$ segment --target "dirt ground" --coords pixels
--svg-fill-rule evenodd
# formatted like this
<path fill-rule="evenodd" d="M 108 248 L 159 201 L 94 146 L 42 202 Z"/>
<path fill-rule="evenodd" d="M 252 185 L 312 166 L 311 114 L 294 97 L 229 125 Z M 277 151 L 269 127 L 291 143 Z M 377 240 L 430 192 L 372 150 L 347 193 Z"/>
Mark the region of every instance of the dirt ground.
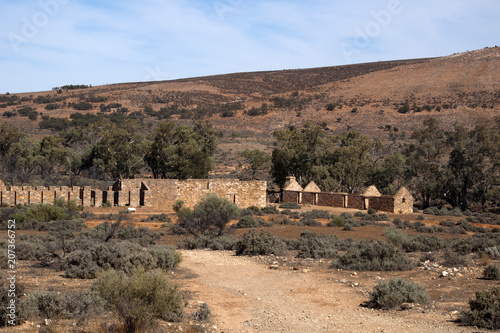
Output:
<path fill-rule="evenodd" d="M 460 310 L 465 308 L 464 300 L 455 298 L 456 291 L 465 287 L 470 295 L 477 285 L 477 271 L 466 271 L 459 277 L 448 279 L 438 278 L 439 274 L 435 272 L 419 270 L 410 272 L 389 273 L 340 271 L 328 268 L 328 263 L 318 261 L 288 262 L 287 258 L 238 257 L 232 252 L 197 251 L 183 251 L 184 259 L 176 276 L 191 295 L 193 304 L 205 302 L 210 306 L 213 316 L 213 331 L 222 332 L 418 332 L 482 332 L 481 330 L 461 326 L 453 321 L 457 319 Z M 368 293 L 378 281 L 393 277 L 405 277 L 426 286 L 432 295 L 431 303 L 426 306 L 415 305 L 413 309 L 402 311 L 398 310 L 390 311 L 374 310 L 361 306 L 368 298 Z M 269 262 L 279 263 L 279 267 L 271 269 Z"/>
<path fill-rule="evenodd" d="M 406 272 L 358 272 L 333 269 L 329 260 L 296 259 L 292 250 L 280 257 L 270 256 L 246 257 L 235 256 L 234 251 L 182 250 L 183 260 L 179 268 L 172 272 L 172 278 L 181 284 L 185 294 L 187 319 L 182 325 L 162 323 L 166 331 L 193 331 L 189 314 L 199 308 L 200 304 L 207 303 L 212 311 L 211 321 L 201 324 L 207 332 L 434 332 L 484 332 L 475 328 L 462 326 L 456 321 L 462 311 L 468 309 L 468 300 L 474 297 L 476 291 L 498 286 L 499 282 L 480 279 L 486 263 L 483 257 L 468 256 L 468 267 L 441 267 L 438 260 Z M 413 305 L 411 309 L 386 311 L 370 309 L 362 305 L 369 300 L 369 293 L 378 282 L 398 277 L 405 278 L 424 286 L 432 299 L 428 305 Z M 63 277 L 63 273 L 47 268 L 36 267 L 36 263 L 21 261 L 19 265 L 18 281 L 26 287 L 26 295 L 35 290 L 49 290 L 63 293 L 90 288 L 92 280 L 68 279 Z M 335 234 L 342 238 L 353 238 L 384 239 L 384 225 L 358 227 L 353 231 L 344 231 L 339 227 L 311 227 L 274 225 L 265 229 L 275 235 L 286 238 L 297 238 L 303 230 L 326 234 Z M 161 222 L 139 222 L 142 218 L 161 212 L 138 209 L 126 223 L 168 231 Z M 173 246 L 185 237 L 166 233 L 158 243 Z M 460 219 L 452 217 L 436 217 L 426 215 L 425 223 L 430 225 L 446 219 Z M 92 209 L 96 215 L 119 212 L 116 208 Z M 313 209 L 325 209 L 336 215 L 346 211 L 333 208 L 304 207 L 301 211 Z M 15 330 L 19 332 L 34 332 L 34 327 L 27 323 Z M 228 233 L 238 236 L 249 230 L 229 228 Z M 409 214 L 398 218 L 416 221 L 418 214 Z M 443 238 L 454 239 L 465 235 L 435 234 Z M 105 220 L 97 219 L 86 224 L 93 226 Z M 278 215 L 267 215 L 266 219 L 277 219 Z M 441 277 L 442 271 L 448 271 L 449 277 Z M 29 235 L 34 231 L 18 231 Z M 175 216 L 170 214 L 171 219 L 175 222 Z M 421 254 L 414 254 L 416 260 Z"/>

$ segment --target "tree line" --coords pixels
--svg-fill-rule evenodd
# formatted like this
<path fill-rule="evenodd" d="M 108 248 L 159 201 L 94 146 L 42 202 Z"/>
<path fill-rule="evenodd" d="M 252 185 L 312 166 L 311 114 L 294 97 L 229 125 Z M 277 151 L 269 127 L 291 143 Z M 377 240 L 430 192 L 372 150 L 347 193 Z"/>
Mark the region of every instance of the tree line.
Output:
<path fill-rule="evenodd" d="M 304 185 L 314 180 L 324 191 L 355 193 L 368 184 L 374 184 L 385 193 L 392 194 L 401 186 L 407 186 L 422 203 L 423 207 L 429 207 L 434 200 L 444 200 L 452 206 L 467 210 L 471 203 L 478 204 L 484 209 L 487 202 L 497 206 L 500 202 L 500 116 L 487 122 L 480 122 L 470 129 L 457 123 L 452 131 L 444 131 L 436 118 L 429 118 L 423 122 L 423 127 L 413 131 L 408 142 L 384 146 L 379 140 L 373 140 L 355 131 L 350 131 L 336 136 L 328 136 L 322 126 L 314 123 L 308 123 L 302 129 L 291 127 L 278 130 L 272 133 L 277 142 L 272 154 L 271 174 L 275 182 L 282 187 L 287 175 L 293 175 Z"/>
<path fill-rule="evenodd" d="M 424 208 L 440 200 L 465 211 L 472 205 L 484 208 L 489 205 L 497 207 L 500 203 L 500 116 L 489 121 L 481 122 L 470 128 L 457 123 L 451 131 L 445 131 L 437 119 L 429 118 L 406 139 L 398 141 L 394 135 L 391 143 L 386 144 L 352 130 L 333 136 L 322 125 L 310 122 L 299 128 L 291 126 L 274 131 L 275 144 L 271 156 L 259 150 L 246 150 L 241 155 L 245 160 L 252 179 L 267 172 L 276 184 L 282 188 L 288 175 L 294 175 L 303 186 L 313 180 L 325 191 L 356 193 L 368 184 L 375 184 L 383 193 L 394 194 L 400 186 L 407 186 Z M 5 124 L 0 127 L 0 169 L 3 180 L 13 185 L 29 183 L 35 175 L 49 183 L 54 183 L 61 174 L 68 176 L 72 183 L 77 177 L 104 180 L 120 178 L 130 178 L 150 172 L 154 178 L 207 178 L 214 165 L 214 155 L 217 150 L 217 143 L 222 135 L 209 121 L 197 120 L 188 125 L 165 121 L 153 129 L 140 119 L 124 117 L 119 119 L 98 118 L 81 126 L 67 128 L 56 135 L 48 135 L 33 142 L 25 132 Z"/>

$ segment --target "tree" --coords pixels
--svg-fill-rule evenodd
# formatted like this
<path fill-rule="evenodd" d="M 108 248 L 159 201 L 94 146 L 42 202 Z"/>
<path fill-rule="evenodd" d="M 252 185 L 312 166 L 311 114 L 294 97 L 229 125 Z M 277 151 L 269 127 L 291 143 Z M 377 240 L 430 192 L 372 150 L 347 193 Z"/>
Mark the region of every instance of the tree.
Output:
<path fill-rule="evenodd" d="M 434 118 L 429 118 L 424 121 L 424 128 L 413 131 L 411 138 L 415 142 L 408 145 L 404 151 L 404 154 L 407 160 L 407 167 L 406 176 L 412 189 L 419 194 L 423 203 L 424 207 L 429 207 L 432 198 L 440 197 L 443 192 L 443 185 L 445 182 L 445 161 L 447 146 L 446 138 L 443 129 L 439 126 L 438 121 Z"/>
<path fill-rule="evenodd" d="M 69 165 L 69 157 L 71 154 L 70 150 L 62 146 L 62 139 L 54 136 L 45 136 L 41 141 L 36 144 L 35 149 L 35 162 L 39 169 L 42 177 L 44 179 L 53 175 L 57 167 L 67 168 Z"/>
<path fill-rule="evenodd" d="M 195 236 L 205 235 L 210 231 L 214 231 L 220 236 L 223 232 L 225 227 L 232 219 L 236 219 L 239 214 L 239 210 L 236 204 L 232 203 L 227 198 L 222 198 L 214 194 L 210 194 L 201 199 L 192 210 L 187 207 L 176 208 L 179 225 Z"/>
<path fill-rule="evenodd" d="M 27 134 L 21 131 L 17 127 L 13 127 L 3 124 L 0 128 L 0 169 L 2 172 L 3 177 L 13 185 L 25 182 L 29 180 L 35 168 L 35 159 L 31 142 Z"/>
<path fill-rule="evenodd" d="M 108 124 L 100 131 L 100 139 L 93 147 L 91 152 L 87 158 L 87 167 L 96 166 L 105 172 L 105 174 L 114 178 L 132 178 L 143 166 L 143 159 L 146 148 L 146 143 L 143 135 L 140 130 L 142 126 L 137 121 L 127 121 L 123 126 L 119 127 L 114 124 Z"/>
<path fill-rule="evenodd" d="M 196 121 L 193 126 L 181 125 L 175 126 L 173 122 L 168 121 L 160 124 L 156 129 L 153 140 L 144 159 L 153 172 L 154 178 L 176 178 L 180 179 L 197 178 L 207 178 L 209 172 L 213 166 L 213 156 L 217 147 L 217 138 L 221 135 L 219 131 L 213 129 L 211 123 L 204 121 Z"/>
<path fill-rule="evenodd" d="M 258 171 L 265 171 L 269 169 L 271 165 L 271 157 L 266 153 L 257 149 L 253 150 L 247 149 L 241 153 L 241 156 L 244 157 L 252 173 L 251 180 L 255 179 L 255 176 Z"/>
<path fill-rule="evenodd" d="M 271 174 L 275 182 L 282 188 L 287 176 L 291 175 L 296 177 L 301 182 L 307 182 L 312 180 L 312 167 L 317 164 L 326 143 L 324 130 L 320 125 L 313 123 L 306 123 L 303 130 L 298 129 L 293 126 L 275 131 L 273 135 L 277 140 L 278 146 L 273 150 L 272 157 L 272 161 Z"/>
<path fill-rule="evenodd" d="M 484 205 L 489 191 L 498 181 L 498 161 L 496 161 L 500 152 L 500 136 L 498 133 L 500 121 L 495 125 L 479 124 L 473 129 L 469 131 L 463 125 L 455 125 L 455 131 L 448 134 L 448 142 L 453 149 L 450 154 L 448 165 L 449 173 L 448 188 L 449 194 L 446 199 L 454 206 L 459 206 L 463 210 L 468 209 L 470 199 L 474 196 L 480 201 L 484 210 Z"/>

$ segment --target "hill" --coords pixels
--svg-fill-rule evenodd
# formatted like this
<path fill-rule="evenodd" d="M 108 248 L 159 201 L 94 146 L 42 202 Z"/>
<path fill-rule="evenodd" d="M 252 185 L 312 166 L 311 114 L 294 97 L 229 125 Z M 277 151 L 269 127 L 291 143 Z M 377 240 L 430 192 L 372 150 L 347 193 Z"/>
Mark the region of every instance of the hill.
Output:
<path fill-rule="evenodd" d="M 54 132 L 49 129 L 39 129 L 41 117 L 69 118 L 72 113 L 110 113 L 115 112 L 143 117 L 153 125 L 168 118 L 185 123 L 194 118 L 208 118 L 225 134 L 219 145 L 217 173 L 226 173 L 236 169 L 240 152 L 246 148 L 257 148 L 269 151 L 272 144 L 272 131 L 290 125 L 300 127 L 307 121 L 319 122 L 332 133 L 339 133 L 351 128 L 370 136 L 386 140 L 395 133 L 399 135 L 421 125 L 422 120 L 430 116 L 436 117 L 447 129 L 457 122 L 473 125 L 477 120 L 490 118 L 500 113 L 500 49 L 495 47 L 437 58 L 390 61 L 333 67 L 230 74 L 177 80 L 115 84 L 81 89 L 77 86 L 43 92 L 8 95 L 0 95 L 1 121 L 17 125 L 36 138 Z M 25 121 L 31 112 L 33 121 Z M 33 116 L 36 111 L 40 116 Z"/>

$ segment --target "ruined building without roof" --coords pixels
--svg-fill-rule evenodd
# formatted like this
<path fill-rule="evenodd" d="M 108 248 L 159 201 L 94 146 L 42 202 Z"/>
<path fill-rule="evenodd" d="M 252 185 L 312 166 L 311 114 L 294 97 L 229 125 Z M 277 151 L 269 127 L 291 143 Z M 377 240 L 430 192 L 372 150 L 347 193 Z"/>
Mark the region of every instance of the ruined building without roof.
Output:
<path fill-rule="evenodd" d="M 251 206 L 265 207 L 266 203 L 266 193 L 267 187 L 265 181 L 243 181 L 232 179 L 186 180 L 158 179 L 126 179 L 118 181 L 106 190 L 102 190 L 89 187 L 80 187 L 54 186 L 48 187 L 14 186 L 6 187 L 4 183 L 0 181 L 0 204 L 8 206 L 31 204 L 53 204 L 55 199 L 74 200 L 84 207 L 100 207 L 104 205 L 138 207 L 142 206 L 162 210 L 171 210 L 173 205 L 177 200 L 181 200 L 188 206 L 192 207 L 204 196 L 208 194 L 216 194 L 227 199 L 243 208 Z"/>
<path fill-rule="evenodd" d="M 284 202 L 296 202 L 294 203 L 345 208 L 360 209 L 360 210 L 372 208 L 379 211 L 401 214 L 407 214 L 413 212 L 414 199 L 410 192 L 404 187 L 400 188 L 394 196 L 381 195 L 375 186 L 371 186 L 366 189 L 363 194 L 334 193 L 328 192 L 322 192 L 318 186 L 313 182 L 309 183 L 305 188 L 301 187 L 294 177 L 287 177 L 282 200 Z"/>

